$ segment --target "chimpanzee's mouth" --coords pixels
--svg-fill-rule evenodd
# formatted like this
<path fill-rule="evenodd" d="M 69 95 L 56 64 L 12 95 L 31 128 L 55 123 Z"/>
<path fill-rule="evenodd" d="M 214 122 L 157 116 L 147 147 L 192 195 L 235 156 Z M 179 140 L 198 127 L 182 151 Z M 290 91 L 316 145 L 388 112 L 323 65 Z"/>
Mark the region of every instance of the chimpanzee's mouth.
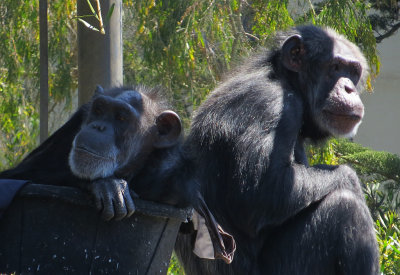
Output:
<path fill-rule="evenodd" d="M 348 113 L 349 114 L 343 113 L 335 113 L 327 110 L 323 110 L 323 113 L 327 116 L 333 118 L 333 119 L 346 120 L 357 122 L 361 120 L 362 119 L 362 115 L 354 112 Z"/>
<path fill-rule="evenodd" d="M 109 161 L 114 161 L 111 158 L 103 156 L 104 155 L 100 155 L 96 153 L 85 147 L 79 146 L 77 147 L 75 147 L 75 151 L 78 153 L 88 154 L 97 158 L 101 158 Z"/>

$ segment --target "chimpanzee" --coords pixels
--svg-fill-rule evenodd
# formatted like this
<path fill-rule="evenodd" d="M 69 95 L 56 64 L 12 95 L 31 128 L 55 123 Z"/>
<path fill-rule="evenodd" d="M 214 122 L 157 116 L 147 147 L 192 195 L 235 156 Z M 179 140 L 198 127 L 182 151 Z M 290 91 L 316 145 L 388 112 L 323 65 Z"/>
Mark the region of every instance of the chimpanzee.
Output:
<path fill-rule="evenodd" d="M 332 136 L 351 137 L 355 134 L 364 114 L 364 108 L 359 95 L 368 74 L 368 67 L 365 59 L 357 46 L 332 30 L 311 26 L 300 26 L 278 35 L 272 48 L 263 50 L 251 58 L 235 71 L 211 93 L 195 114 L 189 135 L 184 146 L 187 156 L 193 158 L 197 168 L 195 176 L 201 184 L 202 193 L 207 204 L 218 221 L 236 240 L 237 248 L 234 260 L 231 265 L 197 258 L 191 252 L 192 236 L 180 235 L 176 245 L 177 254 L 183 263 L 187 274 L 361 274 L 378 274 L 379 268 L 377 243 L 371 217 L 356 173 L 349 166 L 308 165 L 303 142 L 309 140 L 316 143 Z"/>
<path fill-rule="evenodd" d="M 107 220 L 114 218 L 118 220 L 132 215 L 135 210 L 133 198 L 137 196 L 141 198 L 165 203 L 181 207 L 192 206 L 205 220 L 211 239 L 216 258 L 221 258 L 228 262 L 232 260 L 234 249 L 234 242 L 230 235 L 224 232 L 217 224 L 198 191 L 198 184 L 193 180 L 187 180 L 177 175 L 177 171 L 185 172 L 181 155 L 182 129 L 180 118 L 175 112 L 169 110 L 168 102 L 163 98 L 160 88 L 149 89 L 143 86 L 116 88 L 104 91 L 102 87 L 98 86 L 91 101 L 80 108 L 65 125 L 58 130 L 14 168 L 0 173 L 0 179 L 25 179 L 41 184 L 74 186 L 89 189 L 94 196 L 97 208 L 102 211 L 103 218 Z"/>

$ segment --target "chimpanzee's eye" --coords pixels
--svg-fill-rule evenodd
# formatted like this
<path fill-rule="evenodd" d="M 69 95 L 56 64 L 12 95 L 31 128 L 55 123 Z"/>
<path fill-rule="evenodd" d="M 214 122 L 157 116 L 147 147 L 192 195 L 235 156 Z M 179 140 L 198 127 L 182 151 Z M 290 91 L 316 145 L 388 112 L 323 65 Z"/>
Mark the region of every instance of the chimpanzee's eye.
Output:
<path fill-rule="evenodd" d="M 361 78 L 362 70 L 361 65 L 357 62 L 355 62 L 352 67 L 351 69 L 351 73 L 359 78 L 360 76 Z"/>
<path fill-rule="evenodd" d="M 95 110 L 94 111 L 96 115 L 101 115 L 102 113 L 102 112 L 101 108 L 97 107 L 93 109 Z"/>
<path fill-rule="evenodd" d="M 120 113 L 116 115 L 116 120 L 121 121 L 126 121 L 126 116 L 123 114 Z"/>

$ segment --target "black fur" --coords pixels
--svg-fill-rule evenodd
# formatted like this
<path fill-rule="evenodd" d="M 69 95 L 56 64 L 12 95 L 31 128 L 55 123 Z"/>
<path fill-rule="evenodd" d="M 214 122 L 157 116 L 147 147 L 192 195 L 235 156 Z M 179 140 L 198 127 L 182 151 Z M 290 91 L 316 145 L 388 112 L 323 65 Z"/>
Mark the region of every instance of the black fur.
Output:
<path fill-rule="evenodd" d="M 349 136 L 355 134 L 364 112 L 359 94 L 368 73 L 368 68 L 364 57 L 355 45 L 333 31 L 312 26 L 302 26 L 277 36 L 275 46 L 256 55 L 233 73 L 211 93 L 195 114 L 189 135 L 185 143 L 186 153 L 197 163 L 195 176 L 201 184 L 202 193 L 211 211 L 222 226 L 235 237 L 237 248 L 235 258 L 231 265 L 197 258 L 191 251 L 191 236 L 180 234 L 176 247 L 177 253 L 184 265 L 186 274 L 341 274 L 377 274 L 379 270 L 378 250 L 371 217 L 365 202 L 359 181 L 354 171 L 346 166 L 317 166 L 309 167 L 305 156 L 303 141 L 307 138 L 316 143 L 332 135 Z"/>

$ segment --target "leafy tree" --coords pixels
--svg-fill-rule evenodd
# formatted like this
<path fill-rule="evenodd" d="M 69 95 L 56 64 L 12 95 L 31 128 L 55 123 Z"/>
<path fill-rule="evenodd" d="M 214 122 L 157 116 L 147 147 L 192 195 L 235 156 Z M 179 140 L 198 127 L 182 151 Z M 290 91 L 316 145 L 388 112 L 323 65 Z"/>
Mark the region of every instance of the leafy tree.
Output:
<path fill-rule="evenodd" d="M 37 144 L 38 128 L 39 82 L 39 46 L 38 1 L 4 0 L 0 2 L 0 39 L 1 43 L 0 52 L 0 130 L 0 170 L 4 169 L 18 161 Z M 72 95 L 71 91 L 76 87 L 76 78 L 75 74 L 76 66 L 76 42 L 74 13 L 76 5 L 75 1 L 65 1 L 57 0 L 50 3 L 49 8 L 49 89 L 51 104 L 49 108 L 53 115 L 58 114 L 52 110 L 59 109 L 60 102 L 66 106 L 70 106 Z"/>
<path fill-rule="evenodd" d="M 379 43 L 383 41 L 383 39 L 387 38 L 394 34 L 400 27 L 400 1 L 390 0 L 370 0 L 369 2 L 371 5 L 371 13 L 369 17 L 372 27 L 376 34 L 376 42 Z"/>
<path fill-rule="evenodd" d="M 318 14 L 324 10 L 327 6 L 340 4 L 345 8 L 354 4 L 358 6 L 361 1 L 368 10 L 368 15 L 369 21 L 374 31 L 376 42 L 378 43 L 382 42 L 386 38 L 392 36 L 400 27 L 400 19 L 399 15 L 400 9 L 400 0 L 376 0 L 354 1 L 354 3 L 351 1 L 342 1 L 322 0 L 324 1 L 319 1 L 315 4 L 315 8 L 312 9 L 312 13 Z"/>

